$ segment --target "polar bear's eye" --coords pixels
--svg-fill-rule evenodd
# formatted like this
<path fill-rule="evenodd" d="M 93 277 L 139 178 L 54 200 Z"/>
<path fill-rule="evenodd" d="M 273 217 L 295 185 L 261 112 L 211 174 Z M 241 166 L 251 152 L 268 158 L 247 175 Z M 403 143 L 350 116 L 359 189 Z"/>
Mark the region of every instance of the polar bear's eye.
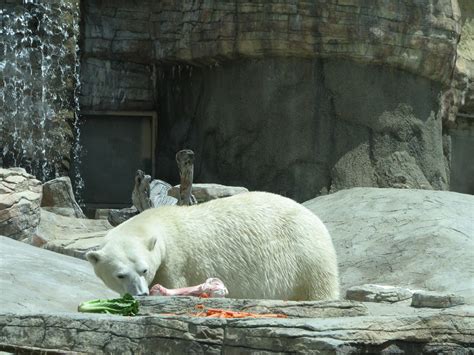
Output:
<path fill-rule="evenodd" d="M 122 279 L 123 279 L 127 276 L 124 274 L 119 274 L 118 273 L 117 278 Z"/>
<path fill-rule="evenodd" d="M 146 274 L 148 270 L 147 269 L 143 269 L 142 272 L 142 274 Z"/>

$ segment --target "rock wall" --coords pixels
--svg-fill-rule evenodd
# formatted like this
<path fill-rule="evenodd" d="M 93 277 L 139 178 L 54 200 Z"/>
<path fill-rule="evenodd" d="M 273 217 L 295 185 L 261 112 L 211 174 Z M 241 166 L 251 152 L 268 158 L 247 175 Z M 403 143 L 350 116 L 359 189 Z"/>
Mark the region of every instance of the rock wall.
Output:
<path fill-rule="evenodd" d="M 177 68 L 165 71 L 163 80 L 159 82 L 160 120 L 158 170 L 164 180 L 176 180 L 174 153 L 183 147 L 192 148 L 196 154 L 195 176 L 204 181 L 223 181 L 228 184 L 244 184 L 250 189 L 262 189 L 304 200 L 320 192 L 358 186 L 409 187 L 447 189 L 448 181 L 443 155 L 442 121 L 437 115 L 437 98 L 440 92 L 440 85 L 400 70 L 388 71 L 381 67 L 362 65 L 346 60 L 280 58 L 229 62 L 218 67 L 187 70 L 183 68 L 179 75 Z"/>
<path fill-rule="evenodd" d="M 261 0 L 257 1 L 159 1 L 143 0 L 136 3 L 121 1 L 104 0 L 86 2 L 86 34 L 85 49 L 87 55 L 144 64 L 167 61 L 197 64 L 212 64 L 223 60 L 244 57 L 259 58 L 277 56 L 312 58 L 316 57 L 347 58 L 365 63 L 376 63 L 401 68 L 446 84 L 450 82 L 460 30 L 459 22 L 460 12 L 456 1 L 446 0 L 439 1 L 429 0 L 414 2 L 381 2 L 376 4 L 362 0 L 296 1 Z"/>
<path fill-rule="evenodd" d="M 467 0 L 460 0 L 459 2 L 462 12 L 462 28 L 460 42 L 458 47 L 456 64 L 453 83 L 453 100 L 459 101 L 458 108 L 452 115 L 456 115 L 456 120 L 449 125 L 449 135 L 451 136 L 452 144 L 451 183 L 451 189 L 458 192 L 474 194 L 474 182 L 472 178 L 474 175 L 474 158 L 472 155 L 472 148 L 474 145 L 474 2 Z"/>
<path fill-rule="evenodd" d="M 379 2 L 375 4 L 360 0 L 328 1 L 201 1 L 187 2 L 142 0 L 138 3 L 105 0 L 85 2 L 85 26 L 81 102 L 84 109 L 131 110 L 138 109 L 157 110 L 159 114 L 159 145 L 157 155 L 157 176 L 172 183 L 179 182 L 173 155 L 182 148 L 193 148 L 197 152 L 196 181 L 240 185 L 277 192 L 302 200 L 326 192 L 354 186 L 371 186 L 449 189 L 450 141 L 443 133 L 443 124 L 450 121 L 460 105 L 460 89 L 454 87 L 453 75 L 461 30 L 461 13 L 456 1 Z"/>

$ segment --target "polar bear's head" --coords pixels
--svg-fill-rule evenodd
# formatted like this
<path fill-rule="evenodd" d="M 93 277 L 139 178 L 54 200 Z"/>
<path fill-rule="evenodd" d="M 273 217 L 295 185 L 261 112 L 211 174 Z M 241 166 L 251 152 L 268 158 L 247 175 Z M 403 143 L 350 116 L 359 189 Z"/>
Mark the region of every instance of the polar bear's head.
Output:
<path fill-rule="evenodd" d="M 108 287 L 121 295 L 128 293 L 134 296 L 144 295 L 148 295 L 149 291 L 149 286 L 152 282 L 156 272 L 161 263 L 161 257 L 159 252 L 154 249 L 157 248 L 157 238 L 153 237 L 145 241 L 141 238 L 136 238 L 130 237 L 124 245 L 124 240 L 118 240 L 114 238 L 108 240 L 101 249 L 87 253 L 86 257 L 93 266 L 96 274 L 104 283 Z"/>

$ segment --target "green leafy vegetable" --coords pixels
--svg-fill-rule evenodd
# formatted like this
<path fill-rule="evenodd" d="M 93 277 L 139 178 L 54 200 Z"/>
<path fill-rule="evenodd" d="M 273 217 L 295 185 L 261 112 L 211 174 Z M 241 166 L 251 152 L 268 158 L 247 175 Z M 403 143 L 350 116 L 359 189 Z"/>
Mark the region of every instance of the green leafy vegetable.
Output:
<path fill-rule="evenodd" d="M 118 314 L 126 316 L 130 316 L 138 314 L 139 309 L 139 305 L 138 301 L 133 298 L 130 294 L 125 294 L 122 298 L 112 299 L 108 299 L 104 300 L 100 299 L 83 302 L 78 306 L 78 311 L 81 312 L 99 313 L 114 314 Z"/>

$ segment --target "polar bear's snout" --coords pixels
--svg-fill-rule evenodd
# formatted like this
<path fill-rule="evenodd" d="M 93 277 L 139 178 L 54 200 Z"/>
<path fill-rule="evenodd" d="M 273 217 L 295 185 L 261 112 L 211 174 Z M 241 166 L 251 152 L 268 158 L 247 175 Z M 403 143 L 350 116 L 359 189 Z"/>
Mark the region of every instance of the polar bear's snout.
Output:
<path fill-rule="evenodd" d="M 127 292 L 133 296 L 144 296 L 149 295 L 148 283 L 147 282 L 143 276 L 139 276 L 137 275 L 134 279 L 130 280 L 130 281 L 127 286 Z"/>

